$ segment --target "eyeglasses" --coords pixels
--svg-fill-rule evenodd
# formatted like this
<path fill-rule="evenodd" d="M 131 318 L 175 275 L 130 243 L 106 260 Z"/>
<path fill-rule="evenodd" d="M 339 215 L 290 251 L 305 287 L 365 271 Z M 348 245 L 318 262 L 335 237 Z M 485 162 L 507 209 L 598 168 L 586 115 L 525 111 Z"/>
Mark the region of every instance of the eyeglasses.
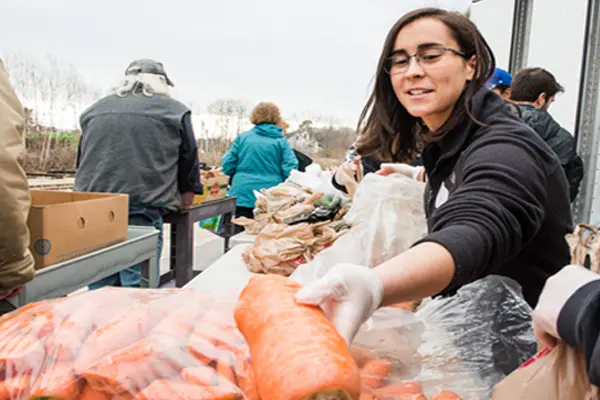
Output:
<path fill-rule="evenodd" d="M 442 60 L 445 53 L 452 53 L 466 59 L 467 55 L 460 51 L 451 48 L 443 47 L 432 47 L 420 49 L 412 55 L 404 53 L 394 54 L 387 59 L 384 67 L 386 72 L 391 75 L 400 74 L 405 73 L 409 68 L 411 58 L 415 57 L 418 64 L 425 69 L 433 66 L 441 60 Z"/>

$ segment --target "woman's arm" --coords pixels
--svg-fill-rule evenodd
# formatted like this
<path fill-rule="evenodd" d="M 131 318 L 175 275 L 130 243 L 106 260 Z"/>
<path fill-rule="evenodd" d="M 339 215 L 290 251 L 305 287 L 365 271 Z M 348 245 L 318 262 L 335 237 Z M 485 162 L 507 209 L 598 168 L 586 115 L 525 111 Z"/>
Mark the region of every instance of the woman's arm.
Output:
<path fill-rule="evenodd" d="M 236 171 L 238 162 L 238 155 L 240 143 L 239 134 L 234 140 L 230 148 L 227 153 L 223 156 L 222 161 L 222 172 L 226 175 L 230 176 L 230 177 L 234 175 Z"/>
<path fill-rule="evenodd" d="M 426 242 L 414 247 L 394 258 L 373 269 L 383 284 L 383 298 L 381 306 L 385 306 L 402 302 L 421 299 L 435 295 L 443 291 L 450 283 L 455 274 L 455 265 L 452 256 L 446 248 L 436 243 Z"/>
<path fill-rule="evenodd" d="M 529 148 L 519 143 L 505 143 L 497 140 L 487 144 L 482 144 L 465 155 L 460 185 L 450 196 L 447 202 L 438 208 L 430 220 L 431 232 L 411 249 L 374 269 L 382 280 L 384 288 L 384 304 L 414 300 L 452 290 L 485 276 L 517 254 L 539 231 L 545 215 L 545 184 L 547 177 L 537 158 L 535 147 Z"/>

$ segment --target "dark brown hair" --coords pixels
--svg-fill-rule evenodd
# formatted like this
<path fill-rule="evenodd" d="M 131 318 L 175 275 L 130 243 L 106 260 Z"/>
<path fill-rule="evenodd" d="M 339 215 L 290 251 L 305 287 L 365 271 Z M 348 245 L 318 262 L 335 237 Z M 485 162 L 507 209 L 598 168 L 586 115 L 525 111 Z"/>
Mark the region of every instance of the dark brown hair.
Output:
<path fill-rule="evenodd" d="M 555 96 L 558 92 L 564 92 L 564 88 L 558 83 L 553 75 L 548 71 L 542 68 L 524 68 L 517 73 L 513 79 L 511 87 L 511 100 L 516 101 L 535 102 L 542 93 L 546 93 L 548 98 Z"/>
<path fill-rule="evenodd" d="M 495 59 L 491 49 L 473 22 L 460 13 L 434 8 L 424 8 L 408 13 L 398 20 L 387 35 L 377 67 L 374 88 L 360 116 L 358 126 L 359 137 L 357 151 L 362 156 L 374 155 L 383 161 L 408 162 L 419 152 L 421 145 L 420 133 L 427 130 L 420 119 L 409 114 L 396 97 L 388 74 L 385 69 L 387 59 L 392 53 L 397 36 L 401 29 L 413 22 L 425 18 L 434 18 L 445 24 L 449 29 L 461 52 L 465 53 L 467 61 L 475 55 L 476 61 L 474 78 L 468 82 L 449 119 L 433 134 L 437 137 L 441 137 L 463 123 L 468 117 L 477 122 L 471 112 L 473 96 L 491 77 L 495 68 Z"/>

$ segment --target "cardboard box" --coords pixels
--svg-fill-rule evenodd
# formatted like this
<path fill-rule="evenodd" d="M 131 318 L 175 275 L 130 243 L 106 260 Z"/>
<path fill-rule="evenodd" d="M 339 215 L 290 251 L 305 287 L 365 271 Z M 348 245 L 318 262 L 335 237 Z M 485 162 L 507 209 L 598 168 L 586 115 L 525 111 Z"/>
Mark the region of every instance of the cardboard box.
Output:
<path fill-rule="evenodd" d="M 129 200 L 127 195 L 114 194 L 31 190 L 32 202 L 28 220 L 31 240 L 30 248 L 35 260 L 36 270 L 84 255 L 120 242 L 127 240 L 128 224 L 128 204 Z"/>
<path fill-rule="evenodd" d="M 194 200 L 193 205 L 199 205 L 204 202 L 217 200 L 222 199 L 226 197 L 229 183 L 229 177 L 226 175 L 218 175 L 213 177 L 202 180 L 203 188 L 203 194 L 194 196 Z"/>

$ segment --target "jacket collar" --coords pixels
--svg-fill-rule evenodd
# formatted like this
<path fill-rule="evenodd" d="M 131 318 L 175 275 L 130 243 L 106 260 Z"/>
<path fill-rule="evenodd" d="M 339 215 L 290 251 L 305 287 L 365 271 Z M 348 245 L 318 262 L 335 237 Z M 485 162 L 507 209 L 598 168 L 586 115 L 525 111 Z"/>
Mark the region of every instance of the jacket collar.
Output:
<path fill-rule="evenodd" d="M 481 126 L 468 117 L 465 122 L 447 134 L 439 141 L 429 143 L 425 148 L 424 153 L 428 153 L 428 157 L 424 155 L 424 160 L 429 159 L 425 168 L 433 172 L 448 160 L 455 159 L 464 149 L 473 133 Z M 472 114 L 478 121 L 483 122 L 487 116 L 499 107 L 504 106 L 504 100 L 483 86 L 473 97 L 471 111 Z"/>

